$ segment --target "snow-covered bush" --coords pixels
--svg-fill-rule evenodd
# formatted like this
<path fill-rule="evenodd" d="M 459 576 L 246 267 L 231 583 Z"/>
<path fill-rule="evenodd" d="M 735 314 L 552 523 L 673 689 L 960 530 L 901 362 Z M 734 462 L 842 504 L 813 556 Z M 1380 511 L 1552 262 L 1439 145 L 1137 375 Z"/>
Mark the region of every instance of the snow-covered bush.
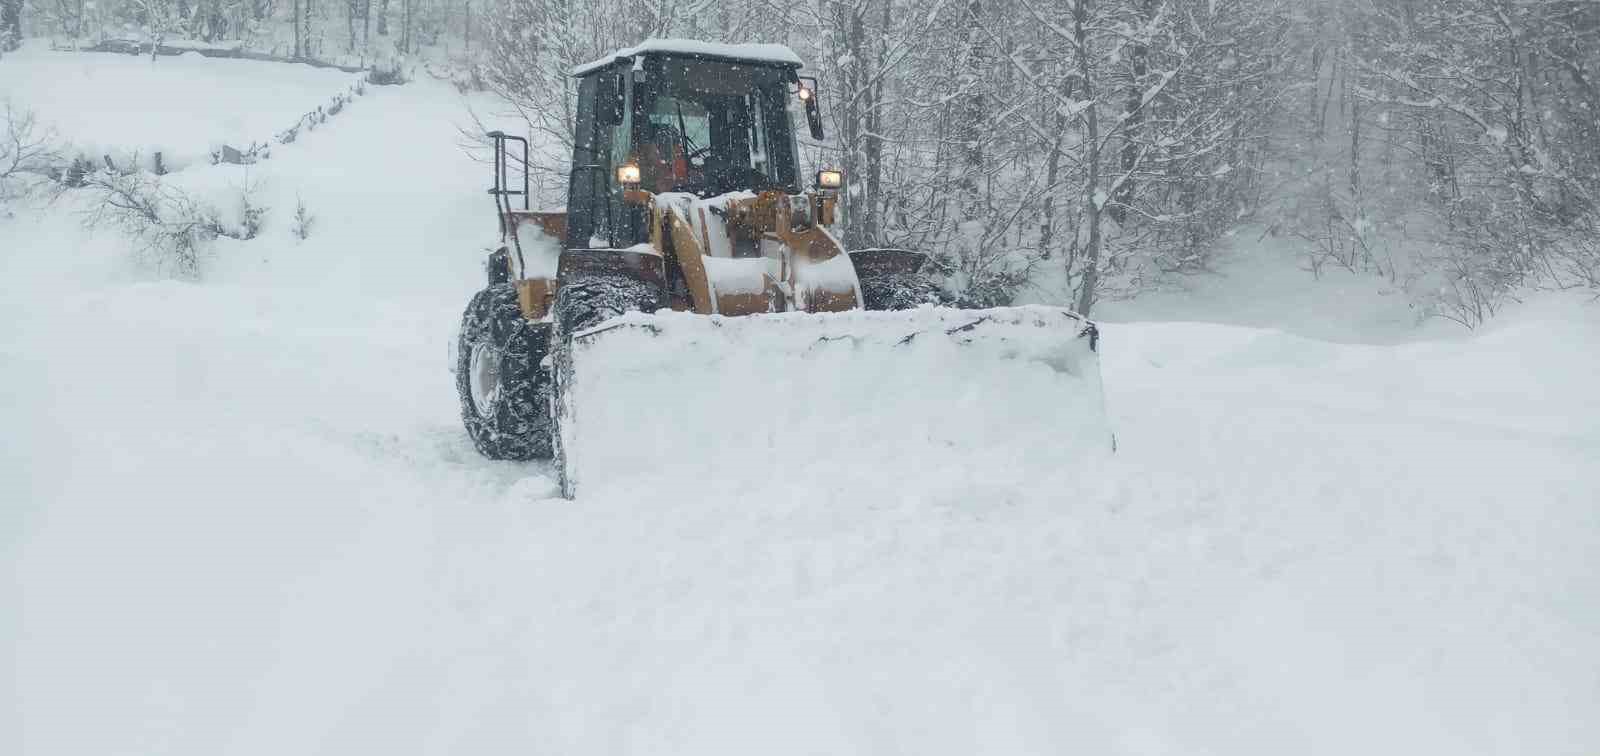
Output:
<path fill-rule="evenodd" d="M 39 177 L 47 174 L 55 163 L 56 147 L 51 131 L 40 125 L 35 112 L 20 109 L 8 100 L 3 103 L 3 119 L 0 123 L 0 205 L 24 193 L 30 177 Z"/>
<path fill-rule="evenodd" d="M 218 209 L 163 181 L 161 177 L 142 171 L 120 172 L 101 170 L 87 176 L 84 183 L 97 195 L 85 219 L 88 225 L 109 225 L 122 231 L 135 241 L 141 261 L 162 273 L 183 278 L 200 277 L 208 245 L 217 238 L 250 239 L 257 235 L 267 208 L 254 203 L 252 187 L 239 189 L 238 218 L 225 218 Z"/>
<path fill-rule="evenodd" d="M 316 220 L 315 216 L 311 213 L 305 204 L 303 198 L 297 197 L 295 214 L 292 221 L 291 232 L 296 239 L 303 241 L 309 237 Z"/>
<path fill-rule="evenodd" d="M 932 256 L 932 267 L 942 280 L 946 288 L 956 293 L 956 301 L 962 307 L 981 308 L 1007 306 L 1013 304 L 1022 288 L 1029 279 L 1034 267 L 1043 261 L 1019 251 L 1005 249 L 999 245 L 986 245 L 975 239 L 964 245 L 951 245 Z"/>
<path fill-rule="evenodd" d="M 237 234 L 224 234 L 243 240 L 253 239 L 258 236 L 269 208 L 259 204 L 255 199 L 255 192 L 252 186 L 246 185 L 239 193 L 237 208 L 238 214 L 236 227 Z"/>
<path fill-rule="evenodd" d="M 387 60 L 378 62 L 373 65 L 366 76 L 365 81 L 374 85 L 381 86 L 406 84 L 412 76 L 401 58 L 392 58 Z"/>
<path fill-rule="evenodd" d="M 1557 242 L 1552 252 L 1559 269 L 1557 276 L 1559 285 L 1579 285 L 1600 291 L 1600 219 L 1590 219 L 1585 227 L 1579 227 L 1568 237 Z"/>
<path fill-rule="evenodd" d="M 86 177 L 86 184 L 99 195 L 87 219 L 90 224 L 111 224 L 126 233 L 140 245 L 139 252 L 144 261 L 161 271 L 183 277 L 199 276 L 201 251 L 204 243 L 215 237 L 208 217 L 195 200 L 178 190 L 162 184 L 160 180 L 139 172 L 119 174 L 104 169 Z"/>
<path fill-rule="evenodd" d="M 332 117 L 337 115 L 358 96 L 365 92 L 365 85 L 358 80 L 348 91 L 334 95 L 325 106 L 321 106 L 303 115 L 290 127 L 276 134 L 275 138 L 279 144 L 291 144 L 298 138 L 302 130 L 312 131 Z M 266 158 L 270 153 L 261 155 Z"/>

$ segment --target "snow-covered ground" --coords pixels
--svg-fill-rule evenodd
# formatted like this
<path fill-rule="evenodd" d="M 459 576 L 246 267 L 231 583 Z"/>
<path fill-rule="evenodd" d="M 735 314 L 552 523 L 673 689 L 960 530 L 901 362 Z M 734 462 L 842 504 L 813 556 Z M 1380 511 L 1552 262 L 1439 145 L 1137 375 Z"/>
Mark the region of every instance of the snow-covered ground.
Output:
<path fill-rule="evenodd" d="M 169 171 L 209 162 L 210 152 L 224 145 L 243 150 L 255 143 L 272 143 L 276 134 L 294 125 L 302 115 L 328 103 L 332 96 L 346 93 L 361 76 L 333 69 L 258 61 L 210 58 L 194 53 L 152 61 L 146 56 L 50 50 L 43 40 L 33 40 L 20 51 L 9 53 L 0 69 L 0 100 L 10 100 L 15 107 L 34 110 L 72 150 L 97 162 L 106 154 L 122 164 L 137 155 L 143 162 L 159 151 Z"/>
<path fill-rule="evenodd" d="M 1119 453 L 1035 477 L 975 476 L 957 481 L 910 458 L 897 466 L 853 464 L 848 445 L 816 448 L 814 480 L 759 481 L 662 474 L 614 480 L 571 502 L 557 498 L 548 466 L 482 461 L 461 431 L 445 350 L 480 276 L 481 246 L 494 227 L 485 169 L 456 150 L 460 104 L 442 83 L 373 90 L 346 113 L 250 171 L 272 211 L 260 239 L 221 246 L 203 284 L 158 280 L 138 269 L 112 232 L 81 229 L 74 196 L 0 220 L 0 552 L 5 564 L 0 626 L 5 665 L 0 752 L 24 754 L 595 753 L 1593 754 L 1600 745 L 1600 445 L 1600 309 L 1578 297 L 1539 296 L 1472 335 L 1339 326 L 1363 315 L 1305 303 L 1363 301 L 1304 278 L 1276 314 L 1261 306 L 1249 282 L 1282 266 L 1266 244 L 1232 260 L 1195 306 L 1177 294 L 1107 308 L 1101 365 Z M 176 179 L 223 202 L 244 167 L 188 170 Z M 288 234 L 297 195 L 319 218 L 306 242 Z M 995 386 L 1024 408 L 1057 398 Z"/>
<path fill-rule="evenodd" d="M 1269 235 L 1258 226 L 1243 226 L 1228 235 L 1218 243 L 1216 268 L 1193 274 L 1165 274 L 1135 298 L 1126 300 L 1109 299 L 1096 304 L 1096 316 L 1103 320 L 1122 321 L 1197 320 L 1275 329 L 1315 339 L 1347 343 L 1396 344 L 1414 340 L 1458 338 L 1464 334 L 1462 326 L 1443 319 L 1422 320 L 1403 287 L 1382 277 L 1356 273 L 1330 265 L 1321 270 L 1320 280 L 1313 280 L 1304 251 L 1308 243 L 1285 235 Z"/>

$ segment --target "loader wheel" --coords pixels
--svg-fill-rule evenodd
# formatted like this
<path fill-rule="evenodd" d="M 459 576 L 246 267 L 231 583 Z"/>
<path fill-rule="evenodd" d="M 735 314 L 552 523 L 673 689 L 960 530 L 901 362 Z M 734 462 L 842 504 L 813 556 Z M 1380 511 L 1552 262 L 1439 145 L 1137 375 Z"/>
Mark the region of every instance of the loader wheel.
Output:
<path fill-rule="evenodd" d="M 459 339 L 456 376 L 463 423 L 477 450 L 490 459 L 524 460 L 551 457 L 550 382 L 540 365 L 548 351 L 549 325 L 531 323 L 522 316 L 513 284 L 496 284 L 478 293 L 465 310 Z"/>
<path fill-rule="evenodd" d="M 658 287 L 630 277 L 599 275 L 577 276 L 561 284 L 552 309 L 557 333 L 569 335 L 630 311 L 654 312 L 664 306 L 663 293 Z"/>
<path fill-rule="evenodd" d="M 864 276 L 859 279 L 864 307 L 868 310 L 900 310 L 913 309 L 924 304 L 945 305 L 949 300 L 937 283 L 919 274 L 907 273 L 889 273 L 875 276 Z"/>
<path fill-rule="evenodd" d="M 570 474 L 570 443 L 572 398 L 566 387 L 571 385 L 573 374 L 572 348 L 574 334 L 629 311 L 653 312 L 664 306 L 664 293 L 657 287 L 636 279 L 618 276 L 591 275 L 576 277 L 561 284 L 551 311 L 554 323 L 551 348 L 552 352 L 551 424 L 552 449 L 562 495 L 571 499 L 575 494 L 576 482 Z"/>

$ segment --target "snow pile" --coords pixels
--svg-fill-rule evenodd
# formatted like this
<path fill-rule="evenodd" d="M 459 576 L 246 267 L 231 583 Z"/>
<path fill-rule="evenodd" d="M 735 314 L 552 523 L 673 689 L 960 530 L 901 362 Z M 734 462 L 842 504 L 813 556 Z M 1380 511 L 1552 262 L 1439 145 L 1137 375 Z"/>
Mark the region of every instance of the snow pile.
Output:
<path fill-rule="evenodd" d="M 522 272 L 523 277 L 538 278 L 553 278 L 557 275 L 561 250 L 561 241 L 546 233 L 542 225 L 531 220 L 517 224 L 516 230 L 517 244 L 515 252 L 520 252 L 520 264 L 525 266 Z"/>
<path fill-rule="evenodd" d="M 634 313 L 578 335 L 570 421 L 564 425 L 570 472 L 582 488 L 600 491 L 635 488 L 654 476 L 719 486 L 754 480 L 781 487 L 792 481 L 825 480 L 843 490 L 875 490 L 889 496 L 908 476 L 936 486 L 973 486 L 986 479 L 1027 480 L 1051 475 L 1110 451 L 1097 360 L 1082 321 L 1057 308 L 963 311 L 929 308 L 906 312 L 796 313 L 726 318 L 667 312 L 650 315 Z"/>
<path fill-rule="evenodd" d="M 98 165 L 107 154 L 121 166 L 149 160 L 159 151 L 166 171 L 210 162 L 210 153 L 224 144 L 242 150 L 255 143 L 264 143 L 309 111 L 327 103 L 330 96 L 347 91 L 360 75 L 310 66 L 257 61 L 207 58 L 197 54 L 163 58 L 49 50 L 37 44 L 7 56 L 0 68 L 0 97 L 12 100 L 18 107 L 36 110 L 41 122 L 51 126 L 72 151 Z"/>
<path fill-rule="evenodd" d="M 759 294 L 765 291 L 767 279 L 777 279 L 779 272 L 779 261 L 773 258 L 761 257 L 741 258 L 702 256 L 702 264 L 705 269 L 714 307 L 720 294 Z"/>
<path fill-rule="evenodd" d="M 813 263 L 795 256 L 797 297 L 803 305 L 817 292 L 838 292 L 856 290 L 858 305 L 861 287 L 854 264 L 847 254 L 840 254 L 831 258 Z"/>
<path fill-rule="evenodd" d="M 705 198 L 683 192 L 664 192 L 656 195 L 653 201 L 658 205 L 668 208 L 679 220 L 687 225 L 708 256 L 719 258 L 730 258 L 734 256 L 725 221 L 725 214 L 729 206 L 736 202 L 755 198 L 754 194 L 747 191 L 736 191 Z"/>

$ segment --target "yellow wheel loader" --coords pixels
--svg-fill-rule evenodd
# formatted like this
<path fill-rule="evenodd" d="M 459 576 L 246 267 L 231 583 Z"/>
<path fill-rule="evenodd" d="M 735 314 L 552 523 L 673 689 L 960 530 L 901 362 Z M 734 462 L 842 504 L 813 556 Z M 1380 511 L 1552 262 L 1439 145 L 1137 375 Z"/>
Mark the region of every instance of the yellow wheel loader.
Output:
<path fill-rule="evenodd" d="M 748 416 L 809 401 L 803 392 L 827 382 L 795 377 L 826 363 L 833 379 L 849 380 L 843 350 L 907 351 L 934 339 L 975 346 L 991 360 L 1032 360 L 1079 381 L 1095 413 L 1100 400 L 1095 325 L 1063 309 L 1038 307 L 973 310 L 949 309 L 920 252 L 898 249 L 846 250 L 830 231 L 844 177 L 837 170 L 818 170 L 803 188 L 791 110 L 802 112 L 814 140 L 824 136 L 816 81 L 798 74 L 802 63 L 787 47 L 653 40 L 575 69 L 578 97 L 566 212 L 529 210 L 528 143 L 523 138 L 492 131 L 495 174 L 493 189 L 502 244 L 487 257 L 487 285 L 465 309 L 454 365 L 465 427 L 479 452 L 496 459 L 555 458 L 563 494 L 571 498 L 580 480 L 650 466 L 652 460 L 688 455 L 684 445 L 707 449 L 700 457 L 727 459 L 726 450 L 706 446 L 722 438 L 741 449 L 772 443 L 775 435 L 732 441 L 727 425 L 761 427 L 760 417 L 704 419 L 731 408 Z M 718 375 L 730 350 L 750 358 L 739 377 Z M 907 387 L 943 368 L 931 352 L 920 376 L 904 375 Z M 750 376 L 749 371 L 769 368 L 782 375 Z M 894 384 L 896 377 L 878 375 L 874 385 Z M 880 315 L 837 315 L 850 311 L 885 311 Z M 768 353 L 779 345 L 798 352 L 794 354 Z M 739 379 L 738 392 L 718 382 Z M 846 383 L 831 390 L 857 392 Z"/>

